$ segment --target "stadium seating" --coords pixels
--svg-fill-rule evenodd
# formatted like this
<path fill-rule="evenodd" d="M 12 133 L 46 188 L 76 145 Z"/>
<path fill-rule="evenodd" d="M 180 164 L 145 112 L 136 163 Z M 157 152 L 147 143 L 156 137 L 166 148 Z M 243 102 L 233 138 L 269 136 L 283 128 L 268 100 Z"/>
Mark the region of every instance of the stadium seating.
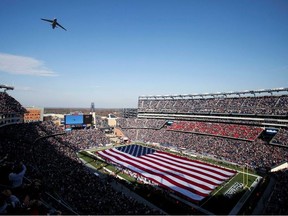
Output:
<path fill-rule="evenodd" d="M 95 130 L 84 130 L 57 137 L 42 139 L 35 142 L 37 138 L 58 133 L 61 129 L 51 122 L 45 122 L 41 123 L 31 123 L 11 125 L 0 128 L 0 134 L 1 138 L 0 145 L 0 159 L 7 155 L 7 160 L 12 162 L 23 161 L 27 168 L 26 176 L 32 179 L 41 179 L 42 184 L 45 185 L 45 191 L 51 192 L 54 196 L 58 196 L 72 207 L 74 211 L 81 214 L 154 214 L 158 212 L 143 204 L 136 202 L 132 197 L 128 197 L 120 192 L 116 192 L 109 183 L 98 178 L 86 168 L 78 158 L 76 154 L 77 150 L 97 145 L 107 141 Z M 21 206 L 17 213 L 23 214 L 27 214 L 27 210 L 31 208 L 29 202 L 27 206 Z M 26 197 L 24 189 L 24 193 L 20 194 L 20 197 Z M 44 215 L 52 209 L 45 209 Z M 15 212 L 10 210 L 10 214 Z M 28 214 L 33 214 L 29 211 Z"/>
<path fill-rule="evenodd" d="M 175 122 L 174 123 L 166 129 L 171 130 L 204 134 L 232 138 L 253 141 L 258 137 L 263 130 L 263 128 L 259 127 L 244 125 L 234 124 L 220 123 L 202 122 L 196 121 L 179 121 Z"/>
<path fill-rule="evenodd" d="M 122 118 L 118 120 L 117 123 L 120 128 L 129 128 L 133 129 L 138 128 L 150 128 L 159 129 L 163 127 L 166 122 L 166 120 L 148 119 L 127 118 L 126 118 Z"/>
<path fill-rule="evenodd" d="M 288 146 L 288 129 L 286 128 L 280 128 L 278 132 L 273 138 L 270 143 L 273 144 L 281 145 L 286 146 Z"/>
<path fill-rule="evenodd" d="M 65 214 L 70 214 L 74 211 L 80 214 L 160 214 L 157 210 L 135 201 L 135 199 L 113 189 L 110 178 L 102 180 L 89 171 L 78 158 L 76 154 L 79 150 L 105 145 L 109 142 L 104 133 L 99 130 L 76 130 L 61 136 L 52 137 L 45 139 L 38 139 L 41 137 L 58 133 L 63 133 L 63 130 L 51 122 L 44 122 L 20 124 L 15 122 L 2 123 L 0 130 L 0 167 L 1 181 L 1 194 L 5 193 L 6 197 L 0 196 L 0 207 L 7 202 L 7 197 L 17 196 L 13 199 L 16 203 L 17 199 L 24 204 L 15 208 L 6 208 L 8 214 L 51 214 L 53 208 L 59 209 Z M 221 120 L 205 121 L 174 120 L 173 125 L 167 125 L 164 119 L 143 119 L 138 118 L 124 119 L 119 118 L 117 125 L 130 140 L 148 143 L 159 143 L 161 148 L 167 146 L 173 147 L 181 153 L 184 149 L 198 155 L 205 156 L 241 165 L 247 165 L 252 169 L 261 169 L 268 170 L 272 167 L 288 159 L 287 143 L 288 132 L 286 127 L 279 128 L 278 132 L 272 139 L 269 144 L 260 137 L 264 129 L 260 126 L 254 126 L 251 122 L 238 120 L 234 122 Z M 213 98 L 189 100 L 181 99 L 174 100 L 170 99 L 146 100 L 138 99 L 138 111 L 143 112 L 164 113 L 206 113 L 227 114 L 231 113 L 286 117 L 288 108 L 288 95 L 274 96 L 257 97 Z M 274 174 L 277 184 L 264 212 L 268 214 L 287 214 L 287 192 L 280 188 L 286 188 L 287 183 L 287 172 Z M 25 176 L 31 179 L 30 183 L 25 182 L 20 191 L 6 191 L 9 186 L 8 175 L 12 168 L 12 164 L 22 162 L 28 167 Z M 0 115 L 7 117 L 14 114 L 21 115 L 26 111 L 19 102 L 4 92 L 0 92 Z M 62 201 L 70 205 L 73 211 L 68 211 L 58 202 L 54 203 L 52 208 L 48 205 L 44 205 L 44 195 L 49 190 Z M 33 188 L 37 182 L 41 182 L 42 188 Z M 31 196 L 30 191 L 42 191 Z"/>
<path fill-rule="evenodd" d="M 12 124 L 23 122 L 23 116 L 26 110 L 21 105 L 19 102 L 5 92 L 0 92 L 0 127 L 7 125 Z"/>
<path fill-rule="evenodd" d="M 256 115 L 272 115 L 287 116 L 288 99 L 288 95 L 282 95 L 276 96 L 261 96 L 257 97 L 253 96 L 249 97 L 228 97 L 224 98 L 192 99 L 165 99 L 160 100 L 152 99 L 139 99 L 139 103 L 138 112 L 150 112 L 159 113 L 163 112 L 168 113 L 192 113 L 199 114 L 203 113 L 224 114 L 233 114 Z"/>
<path fill-rule="evenodd" d="M 20 113 L 24 114 L 25 110 L 19 102 L 5 92 L 0 92 L 0 114 L 9 114 Z"/>

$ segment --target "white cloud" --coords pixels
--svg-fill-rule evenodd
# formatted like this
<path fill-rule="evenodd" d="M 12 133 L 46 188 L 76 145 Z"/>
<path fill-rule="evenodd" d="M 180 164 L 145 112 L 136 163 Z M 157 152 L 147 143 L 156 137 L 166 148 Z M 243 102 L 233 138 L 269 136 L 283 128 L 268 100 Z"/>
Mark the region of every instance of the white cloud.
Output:
<path fill-rule="evenodd" d="M 33 58 L 24 56 L 20 56 L 2 53 L 0 53 L 0 71 L 12 74 L 30 75 L 37 76 L 58 76 L 55 72 L 46 68 L 43 62 Z"/>

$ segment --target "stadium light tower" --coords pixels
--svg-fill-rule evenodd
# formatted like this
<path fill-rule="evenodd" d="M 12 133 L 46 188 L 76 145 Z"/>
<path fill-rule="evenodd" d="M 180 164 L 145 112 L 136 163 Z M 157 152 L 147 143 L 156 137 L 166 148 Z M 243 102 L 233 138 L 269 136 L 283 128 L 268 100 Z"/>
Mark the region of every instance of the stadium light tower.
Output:
<path fill-rule="evenodd" d="M 92 114 L 93 120 L 93 125 L 96 126 L 96 120 L 95 107 L 94 102 L 91 103 L 90 114 Z"/>
<path fill-rule="evenodd" d="M 5 85 L 0 85 L 0 88 L 4 88 L 4 92 L 6 92 L 8 90 L 14 90 L 14 87 Z"/>

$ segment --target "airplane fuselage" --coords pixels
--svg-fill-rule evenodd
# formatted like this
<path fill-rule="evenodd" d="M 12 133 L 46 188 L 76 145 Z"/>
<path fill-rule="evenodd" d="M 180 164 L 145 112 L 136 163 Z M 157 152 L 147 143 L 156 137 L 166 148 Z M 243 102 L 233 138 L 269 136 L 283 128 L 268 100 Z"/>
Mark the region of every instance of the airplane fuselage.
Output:
<path fill-rule="evenodd" d="M 57 19 L 53 19 L 52 26 L 53 30 L 56 26 L 57 24 Z"/>

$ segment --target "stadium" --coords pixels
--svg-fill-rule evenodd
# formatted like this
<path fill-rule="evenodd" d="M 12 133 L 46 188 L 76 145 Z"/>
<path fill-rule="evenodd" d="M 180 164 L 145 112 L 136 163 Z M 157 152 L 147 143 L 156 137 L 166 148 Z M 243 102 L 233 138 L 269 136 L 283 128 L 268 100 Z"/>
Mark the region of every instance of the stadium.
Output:
<path fill-rule="evenodd" d="M 26 111 L 19 101 L 6 92 L 14 88 L 1 85 L 0 100 L 0 155 L 1 191 L 0 206 L 1 214 L 77 214 L 98 214 L 103 215 L 118 214 L 150 215 L 161 214 L 195 214 L 200 215 L 235 214 L 264 214 L 283 215 L 288 214 L 287 202 L 288 192 L 287 186 L 288 180 L 288 88 L 282 88 L 198 94 L 139 96 L 137 109 L 123 109 L 121 114 L 117 118 L 111 134 L 107 134 L 99 125 L 104 125 L 100 118 L 94 119 L 95 127 L 78 127 L 68 131 L 50 121 L 44 121 L 23 123 L 23 117 Z M 78 124 L 85 122 L 77 117 Z"/>

